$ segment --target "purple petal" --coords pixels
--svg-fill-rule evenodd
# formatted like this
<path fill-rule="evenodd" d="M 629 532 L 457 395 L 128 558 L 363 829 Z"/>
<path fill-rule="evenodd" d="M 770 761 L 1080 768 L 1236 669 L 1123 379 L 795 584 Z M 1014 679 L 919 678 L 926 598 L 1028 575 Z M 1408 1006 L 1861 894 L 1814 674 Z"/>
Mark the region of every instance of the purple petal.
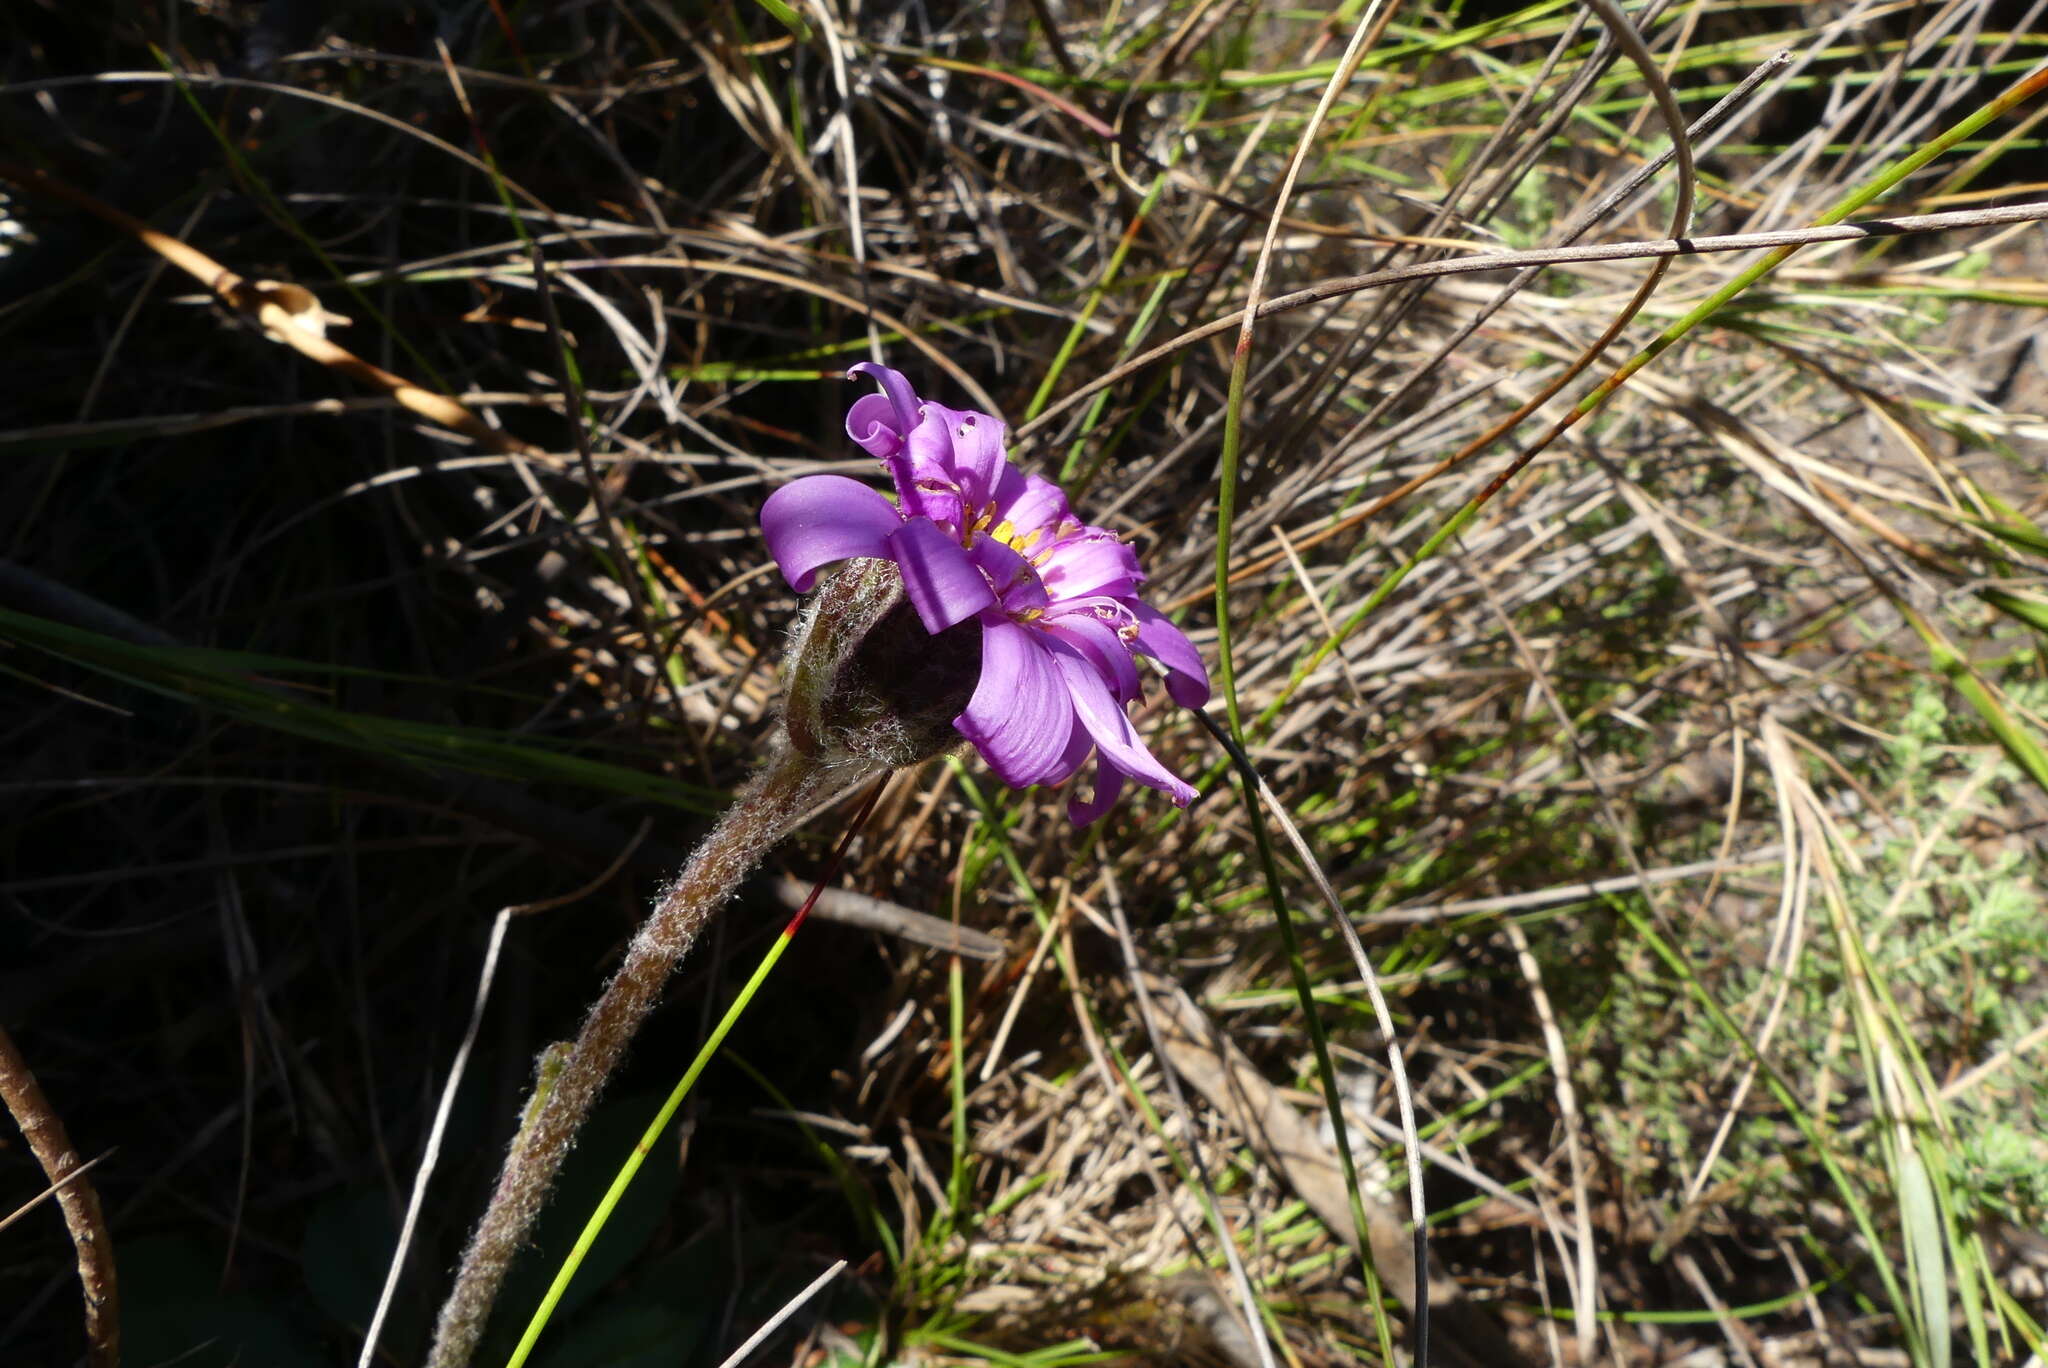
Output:
<path fill-rule="evenodd" d="M 1074 709 L 1058 668 L 1035 633 L 1005 620 L 985 621 L 981 676 L 967 708 L 954 719 L 956 728 L 975 746 L 998 776 L 1014 788 L 1046 782 L 1060 772 L 1074 729 Z"/>
<path fill-rule="evenodd" d="M 907 479 L 915 492 L 908 496 L 919 512 L 957 531 L 966 512 L 957 480 L 953 436 L 964 414 L 934 403 L 924 404 L 918 424 L 908 433 L 904 455 L 896 459 L 907 468 L 898 477 L 899 486 Z"/>
<path fill-rule="evenodd" d="M 994 588 L 1003 611 L 1013 617 L 1032 610 L 1043 610 L 1049 601 L 1045 587 L 1027 560 L 1011 547 L 984 534 L 976 534 L 968 553 Z"/>
<path fill-rule="evenodd" d="M 942 480 L 951 486 L 957 478 L 956 446 L 971 430 L 969 426 L 974 414 L 924 400 L 919 407 L 919 420 L 910 432 L 908 442 L 913 458 L 913 469 L 920 479 Z"/>
<path fill-rule="evenodd" d="M 914 518 L 903 522 L 889 534 L 886 554 L 897 562 L 902 574 L 906 595 L 929 631 L 936 634 L 972 616 L 996 602 L 987 579 L 970 558 L 964 548 L 927 518 Z"/>
<path fill-rule="evenodd" d="M 1195 790 L 1164 769 L 1145 747 L 1099 673 L 1079 653 L 1061 642 L 1051 641 L 1052 658 L 1066 686 L 1077 718 L 1094 739 L 1105 763 L 1141 783 L 1160 791 L 1178 806 L 1184 806 L 1197 795 Z"/>
<path fill-rule="evenodd" d="M 766 544 L 789 584 L 799 593 L 810 590 L 817 570 L 833 562 L 858 557 L 888 557 L 887 540 L 902 524 L 901 514 L 880 493 L 852 479 L 832 474 L 801 478 L 773 492 L 764 503 L 759 517 Z"/>
<path fill-rule="evenodd" d="M 1039 783 L 1050 786 L 1064 783 L 1075 776 L 1081 767 L 1095 752 L 1095 747 L 1092 739 L 1083 727 L 1073 725 L 1065 752 Z"/>
<path fill-rule="evenodd" d="M 847 434 L 853 441 L 878 459 L 887 460 L 901 450 L 903 445 L 902 432 L 896 427 L 894 406 L 887 396 L 876 393 L 860 396 L 849 408 L 846 421 Z"/>
<path fill-rule="evenodd" d="M 1201 708 L 1210 697 L 1209 678 L 1202 659 L 1185 634 L 1161 613 L 1138 600 L 1126 598 L 1125 603 L 1135 614 L 1139 623 L 1137 648 L 1164 664 L 1168 672 L 1167 689 L 1176 702 L 1191 708 Z"/>
<path fill-rule="evenodd" d="M 1071 511 L 1065 494 L 1057 485 L 1040 477 L 1026 474 L 1021 487 L 1007 503 L 1000 503 L 997 515 L 1000 521 L 1006 521 L 1021 535 L 1056 528 L 1060 523 L 1071 519 Z"/>
<path fill-rule="evenodd" d="M 954 451 L 959 487 L 971 506 L 979 508 L 991 502 L 997 488 L 999 477 L 1006 464 L 1004 449 L 1006 426 L 998 419 L 985 413 L 969 412 L 956 428 Z"/>
<path fill-rule="evenodd" d="M 1134 594 L 1138 583 L 1144 578 L 1134 553 L 1111 533 L 1101 529 L 1092 529 L 1083 534 L 1063 539 L 1043 554 L 1037 564 L 1053 598 L 1063 600 L 1093 595 L 1127 597 Z"/>
<path fill-rule="evenodd" d="M 867 376 L 878 383 L 890 406 L 894 421 L 889 425 L 900 438 L 904 437 L 918 424 L 921 401 L 905 375 L 893 369 L 873 362 L 863 362 L 848 368 L 848 376 Z M 862 439 L 850 431 L 858 443 Z"/>
<path fill-rule="evenodd" d="M 1113 626 L 1089 610 L 1050 613 L 1039 622 L 1040 628 L 1077 648 L 1110 686 L 1113 697 L 1121 704 L 1137 699 L 1139 692 L 1139 676 L 1131 657 L 1129 646 Z"/>
<path fill-rule="evenodd" d="M 869 375 L 882 386 L 883 393 L 864 396 L 848 408 L 847 433 L 858 444 L 882 461 L 890 475 L 906 518 L 928 513 L 920 496 L 911 458 L 907 453 L 911 435 L 921 422 L 923 405 L 902 373 L 873 363 L 860 363 L 849 369 L 848 376 Z"/>
<path fill-rule="evenodd" d="M 994 520 L 1009 516 L 1006 512 L 1029 492 L 1031 478 L 1004 459 L 996 468 L 992 477 L 986 501 L 995 507 Z"/>
<path fill-rule="evenodd" d="M 1069 799 L 1068 815 L 1077 828 L 1089 826 L 1108 811 L 1122 794 L 1125 776 L 1122 771 L 1104 761 L 1098 761 L 1093 797 L 1085 802 L 1077 797 Z"/>
<path fill-rule="evenodd" d="M 939 525 L 941 529 L 956 540 L 964 518 L 964 506 L 960 495 L 950 487 L 939 488 L 927 483 L 920 483 L 913 495 L 921 515 Z"/>

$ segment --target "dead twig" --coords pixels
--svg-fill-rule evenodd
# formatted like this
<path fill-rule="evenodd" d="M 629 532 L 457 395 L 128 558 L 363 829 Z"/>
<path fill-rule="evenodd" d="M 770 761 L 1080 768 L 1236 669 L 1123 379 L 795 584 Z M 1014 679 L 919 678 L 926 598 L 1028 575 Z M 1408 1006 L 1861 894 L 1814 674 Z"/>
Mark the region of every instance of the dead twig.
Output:
<path fill-rule="evenodd" d="M 819 890 L 810 915 L 983 961 L 1000 960 L 1006 952 L 1003 943 L 994 937 L 938 917 L 851 890 L 827 887 Z M 776 898 L 792 911 L 802 907 L 813 891 L 812 883 L 785 875 L 774 880 Z"/>
<path fill-rule="evenodd" d="M 36 1160 L 54 1188 L 61 1213 L 75 1249 L 82 1292 L 89 1368 L 115 1368 L 119 1364 L 120 1336 L 118 1286 L 110 1236 L 95 1189 L 82 1173 L 83 1166 L 64 1126 L 10 1035 L 0 1026 L 0 1098 L 20 1128 Z"/>

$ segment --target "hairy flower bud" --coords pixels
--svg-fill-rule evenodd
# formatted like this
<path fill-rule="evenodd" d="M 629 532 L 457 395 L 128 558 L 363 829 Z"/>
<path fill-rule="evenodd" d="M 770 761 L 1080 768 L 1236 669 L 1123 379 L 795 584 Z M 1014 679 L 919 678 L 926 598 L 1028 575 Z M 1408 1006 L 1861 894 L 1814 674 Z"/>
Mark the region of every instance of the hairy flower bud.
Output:
<path fill-rule="evenodd" d="M 897 565 L 882 559 L 855 559 L 828 576 L 809 603 L 796 629 L 785 663 L 785 727 L 796 751 L 823 764 L 855 763 L 886 769 L 919 764 L 961 743 L 955 720 L 971 698 L 981 671 L 981 632 L 972 621 L 932 635 L 907 600 Z"/>

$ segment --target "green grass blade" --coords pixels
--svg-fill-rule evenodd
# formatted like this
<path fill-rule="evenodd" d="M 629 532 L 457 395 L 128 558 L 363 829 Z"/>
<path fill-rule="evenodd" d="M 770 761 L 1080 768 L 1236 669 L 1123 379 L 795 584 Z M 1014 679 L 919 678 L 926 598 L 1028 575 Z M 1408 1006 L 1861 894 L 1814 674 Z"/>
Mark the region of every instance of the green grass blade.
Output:
<path fill-rule="evenodd" d="M 686 1096 L 792 941 L 801 920 L 799 916 L 779 934 L 711 1032 L 625 1161 L 605 1194 L 585 1224 L 569 1254 L 532 1315 L 522 1337 L 507 1361 L 507 1368 L 522 1368 L 583 1260 Z"/>
<path fill-rule="evenodd" d="M 216 708 L 240 722 L 395 761 L 452 768 L 509 779 L 563 783 L 702 813 L 720 811 L 727 797 L 720 792 L 482 729 L 373 716 L 310 701 L 252 678 L 245 667 L 253 660 L 278 673 L 321 673 L 327 668 L 318 664 L 195 647 L 145 646 L 0 608 L 0 633 L 104 676 L 188 704 Z"/>

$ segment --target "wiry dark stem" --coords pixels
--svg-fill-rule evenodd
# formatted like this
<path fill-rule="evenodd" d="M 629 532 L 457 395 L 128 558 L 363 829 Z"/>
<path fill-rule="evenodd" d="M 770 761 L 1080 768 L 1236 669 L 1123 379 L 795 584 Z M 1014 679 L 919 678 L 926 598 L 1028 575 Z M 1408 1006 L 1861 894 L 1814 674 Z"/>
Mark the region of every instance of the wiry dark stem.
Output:
<path fill-rule="evenodd" d="M 630 945 L 620 969 L 590 1011 L 576 1040 L 550 1066 L 506 1159 L 493 1195 L 464 1255 L 455 1285 L 440 1312 L 428 1368 L 465 1368 L 480 1339 L 508 1267 L 529 1235 L 561 1164 L 596 1099 L 678 964 L 712 914 L 728 900 L 743 878 L 813 805 L 862 775 L 824 766 L 788 749 L 738 795 L 730 809 L 699 846 Z"/>

